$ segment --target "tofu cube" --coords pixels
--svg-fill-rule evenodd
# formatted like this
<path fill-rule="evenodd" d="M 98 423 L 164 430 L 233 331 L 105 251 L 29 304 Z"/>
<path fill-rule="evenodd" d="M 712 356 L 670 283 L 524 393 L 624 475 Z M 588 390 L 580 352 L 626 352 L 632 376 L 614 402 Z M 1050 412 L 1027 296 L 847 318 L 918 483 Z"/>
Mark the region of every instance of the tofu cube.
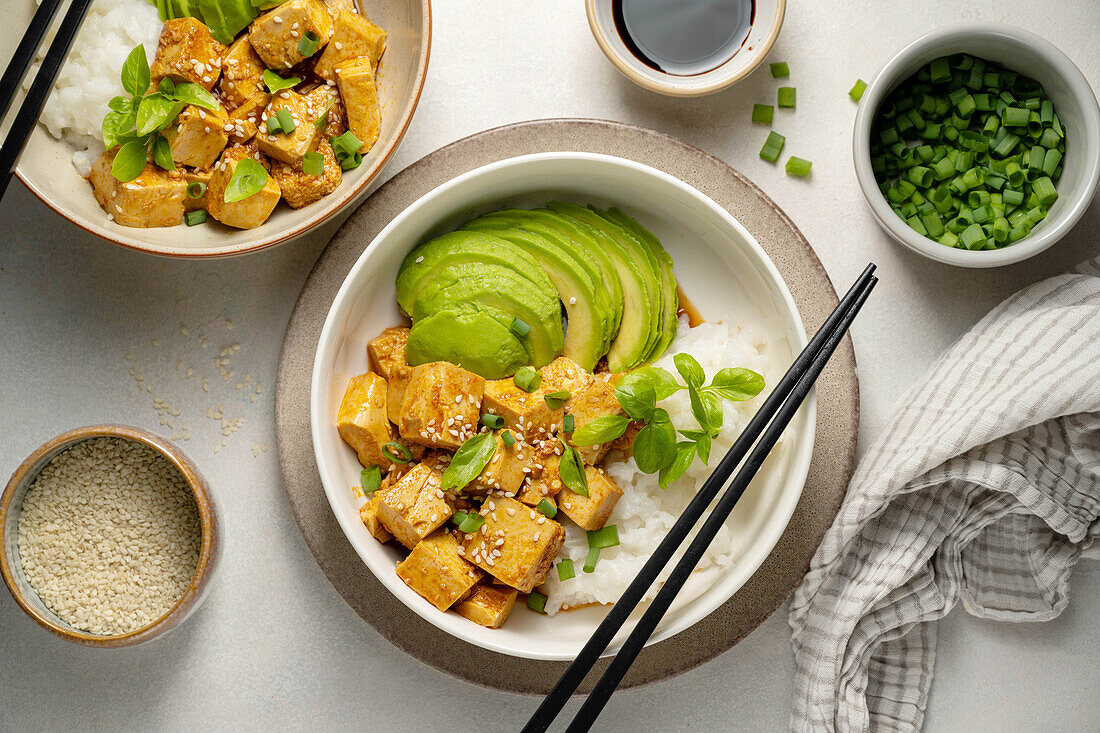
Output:
<path fill-rule="evenodd" d="M 562 512 L 579 526 L 587 530 L 595 530 L 601 528 L 606 522 L 615 506 L 623 494 L 622 490 L 609 476 L 599 469 L 590 466 L 585 469 L 589 496 L 585 497 L 565 488 L 559 498 L 559 506 Z"/>
<path fill-rule="evenodd" d="M 644 425 L 643 421 L 634 420 L 628 425 L 626 430 L 623 435 L 610 443 L 610 450 L 619 451 L 626 455 L 627 457 L 632 456 L 634 440 Z"/>
<path fill-rule="evenodd" d="M 289 69 L 307 58 L 299 50 L 299 44 L 307 32 L 314 32 L 320 38 L 318 51 L 328 43 L 333 31 L 332 18 L 324 4 L 318 0 L 289 0 L 257 18 L 250 26 L 248 38 L 255 51 L 266 66 L 273 69 Z"/>
<path fill-rule="evenodd" d="M 412 368 L 406 361 L 405 351 L 410 329 L 405 327 L 387 328 L 377 337 L 368 343 L 368 355 L 371 369 L 386 379 L 388 386 L 388 415 L 391 422 L 399 424 L 401 407 Z"/>
<path fill-rule="evenodd" d="M 228 49 L 214 38 L 206 25 L 191 17 L 169 19 L 164 23 L 154 60 L 150 68 L 152 86 L 156 87 L 163 78 L 168 77 L 174 82 L 194 82 L 208 91 L 212 90 L 220 77 L 222 64 Z"/>
<path fill-rule="evenodd" d="M 379 139 L 381 118 L 377 87 L 373 68 L 368 58 L 359 58 L 343 62 L 337 66 L 335 72 L 338 86 L 346 111 L 348 128 L 363 144 L 359 152 L 366 154 Z"/>
<path fill-rule="evenodd" d="M 266 93 L 262 75 L 266 68 L 258 55 L 252 47 L 247 36 L 242 35 L 228 49 L 221 66 L 222 76 L 219 86 L 223 96 L 231 107 L 240 106 L 255 95 Z"/>
<path fill-rule="evenodd" d="M 323 172 L 319 175 L 312 175 L 303 171 L 301 162 L 293 165 L 276 161 L 272 166 L 272 172 L 280 186 L 283 199 L 293 208 L 302 208 L 323 198 L 337 189 L 342 181 L 341 168 L 330 145 L 327 140 L 322 140 L 318 148 L 323 157 Z"/>
<path fill-rule="evenodd" d="M 561 391 L 569 391 L 571 396 L 564 405 L 565 412 L 569 413 L 573 403 L 573 398 L 593 382 L 594 377 L 580 366 L 567 357 L 560 356 L 539 370 L 542 380 L 539 388 L 546 393 Z"/>
<path fill-rule="evenodd" d="M 560 444 L 555 453 L 552 449 L 542 451 L 536 466 L 537 472 L 533 472 L 531 477 L 516 497 L 518 501 L 535 507 L 541 499 L 547 498 L 551 499 L 561 491 L 563 486 L 559 473 L 560 455 Z"/>
<path fill-rule="evenodd" d="M 363 467 L 379 466 L 387 471 L 394 464 L 383 452 L 382 447 L 395 439 L 395 431 L 386 416 L 386 404 L 387 390 L 385 380 L 373 373 L 370 372 L 351 378 L 341 402 L 337 417 L 337 428 L 341 438 L 355 450 Z"/>
<path fill-rule="evenodd" d="M 363 16 L 347 10 L 342 10 L 334 14 L 334 30 L 329 42 L 315 64 L 314 71 L 318 76 L 328 81 L 336 81 L 336 67 L 346 61 L 362 57 L 368 59 L 372 69 L 376 74 L 379 62 L 386 48 L 386 32 L 381 28 Z"/>
<path fill-rule="evenodd" d="M 486 383 L 482 405 L 483 412 L 503 416 L 505 427 L 513 431 L 519 439 L 532 443 L 540 442 L 552 436 L 562 425 L 563 413 L 562 407 L 552 408 L 547 404 L 545 397 L 546 393 L 542 387 L 530 393 L 521 389 L 510 379 L 491 380 Z"/>
<path fill-rule="evenodd" d="M 314 124 L 323 110 L 323 106 L 318 108 L 303 96 L 291 90 L 283 90 L 272 96 L 271 100 L 264 114 L 264 119 L 274 116 L 281 110 L 286 109 L 290 114 L 295 124 L 293 132 L 287 135 L 282 132 L 270 133 L 264 125 L 255 138 L 260 151 L 276 160 L 291 164 L 299 164 L 305 153 L 316 150 L 321 140 L 321 130 Z"/>
<path fill-rule="evenodd" d="M 603 415 L 618 415 L 625 416 L 625 412 L 619 404 L 613 388 L 607 381 L 601 378 L 594 378 L 589 385 L 571 397 L 568 412 L 574 416 L 574 431 Z M 611 442 L 589 446 L 575 446 L 586 465 L 593 465 L 599 462 L 611 448 Z M 566 440 L 572 445 L 571 434 L 566 434 Z"/>
<path fill-rule="evenodd" d="M 96 200 L 114 221 L 124 226 L 144 228 L 174 226 L 182 223 L 185 207 L 187 182 L 180 171 L 168 172 L 148 162 L 142 173 L 135 179 L 125 183 L 116 179 L 110 171 L 117 149 L 102 153 L 94 164 L 89 177 Z"/>
<path fill-rule="evenodd" d="M 454 512 L 449 500 L 450 496 L 441 490 L 442 472 L 421 462 L 391 485 L 374 492 L 378 498 L 378 516 L 385 528 L 404 545 L 410 549 L 437 529 L 445 525 Z"/>
<path fill-rule="evenodd" d="M 173 160 L 177 163 L 197 168 L 207 168 L 213 165 L 228 143 L 230 137 L 225 129 L 228 122 L 228 113 L 221 107 L 213 112 L 189 104 L 179 115 L 174 122 L 165 129 L 163 133 L 169 144 Z"/>
<path fill-rule="evenodd" d="M 265 92 L 258 92 L 250 97 L 230 112 L 228 118 L 230 128 L 228 132 L 230 141 L 236 144 L 243 144 L 253 139 L 257 134 L 262 123 L 262 116 L 270 101 L 270 95 Z"/>
<path fill-rule="evenodd" d="M 277 205 L 281 197 L 281 191 L 277 182 L 273 177 L 269 177 L 262 190 L 246 198 L 232 202 L 225 202 L 224 197 L 226 188 L 239 162 L 245 158 L 254 156 L 256 151 L 252 144 L 227 148 L 215 168 L 209 184 L 207 195 L 208 203 L 208 213 L 217 220 L 229 226 L 246 229 L 258 227 L 265 222 Z"/>
<path fill-rule="evenodd" d="M 378 514 L 378 498 L 376 494 L 368 497 L 366 502 L 361 506 L 359 512 L 361 520 L 368 531 L 375 539 L 381 543 L 385 543 L 392 539 L 392 534 L 387 531 L 380 521 Z"/>
<path fill-rule="evenodd" d="M 324 115 L 327 108 L 328 112 L 321 134 L 322 140 L 328 140 L 343 133 L 346 129 L 346 114 L 341 96 L 336 88 L 325 85 L 321 85 L 309 92 L 304 96 L 317 111 L 319 115 Z"/>
<path fill-rule="evenodd" d="M 345 10 L 358 14 L 359 10 L 356 0 L 322 0 L 332 16 L 335 17 L 338 11 Z"/>
<path fill-rule="evenodd" d="M 505 444 L 499 432 L 494 437 L 496 447 L 493 455 L 488 464 L 478 476 L 464 489 L 464 493 L 475 495 L 486 495 L 494 491 L 513 496 L 519 492 L 524 482 L 532 472 L 537 457 L 535 448 L 518 440 L 510 447 Z"/>
<path fill-rule="evenodd" d="M 461 556 L 459 544 L 451 534 L 445 531 L 440 531 L 418 543 L 406 559 L 396 566 L 397 575 L 411 588 L 441 611 L 445 611 L 469 593 L 483 576 L 481 572 Z"/>
<path fill-rule="evenodd" d="M 207 187 L 203 194 L 197 198 L 193 198 L 188 195 L 184 197 L 184 207 L 187 211 L 207 208 L 207 199 L 209 183 L 212 177 L 212 170 L 207 168 L 194 170 L 187 169 L 182 171 L 182 177 L 186 185 L 189 186 L 193 183 L 200 183 Z"/>
<path fill-rule="evenodd" d="M 526 594 L 543 581 L 564 541 L 565 534 L 563 526 L 513 499 L 492 497 L 486 500 L 480 513 L 486 518 L 478 532 L 462 536 L 463 556 L 494 577 Z"/>
<path fill-rule="evenodd" d="M 477 433 L 480 416 L 480 408 L 485 382 L 483 378 L 449 362 L 433 362 L 416 366 L 411 371 L 403 400 L 398 423 L 401 436 L 413 442 L 454 451 L 458 449 L 464 441 Z"/>
<path fill-rule="evenodd" d="M 478 584 L 467 598 L 455 604 L 454 609 L 458 614 L 482 626 L 493 629 L 500 628 L 508 618 L 514 606 L 518 593 L 515 589 L 504 586 L 499 586 L 482 582 Z"/>

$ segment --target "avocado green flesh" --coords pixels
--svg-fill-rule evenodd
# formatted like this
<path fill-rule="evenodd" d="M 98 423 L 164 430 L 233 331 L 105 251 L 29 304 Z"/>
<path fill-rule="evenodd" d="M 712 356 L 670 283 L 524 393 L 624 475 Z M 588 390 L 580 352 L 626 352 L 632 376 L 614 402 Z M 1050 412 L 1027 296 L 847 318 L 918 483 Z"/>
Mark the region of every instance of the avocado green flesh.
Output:
<path fill-rule="evenodd" d="M 673 261 L 658 239 L 637 221 L 618 208 L 610 208 L 605 213 L 591 207 L 595 212 L 621 226 L 649 248 L 660 265 L 659 269 L 662 293 L 661 336 L 651 353 L 647 356 L 646 361 L 654 361 L 662 355 L 676 336 L 679 322 L 677 317 L 678 305 L 677 285 L 673 271 Z"/>
<path fill-rule="evenodd" d="M 608 367 L 614 374 L 629 370 L 643 364 L 660 337 L 661 329 L 662 292 L 657 267 L 651 251 L 619 226 L 590 210 L 573 203 L 553 202 L 548 207 L 560 216 L 573 220 L 579 226 L 586 229 L 611 258 L 620 278 L 623 292 L 623 314 L 618 332 L 607 353 Z"/>
<path fill-rule="evenodd" d="M 415 365 L 437 361 L 451 362 L 488 379 L 497 379 L 509 376 L 529 362 L 529 355 L 520 339 L 491 315 L 473 306 L 459 309 L 439 311 L 416 321 L 410 331 L 405 353 L 408 364 Z"/>

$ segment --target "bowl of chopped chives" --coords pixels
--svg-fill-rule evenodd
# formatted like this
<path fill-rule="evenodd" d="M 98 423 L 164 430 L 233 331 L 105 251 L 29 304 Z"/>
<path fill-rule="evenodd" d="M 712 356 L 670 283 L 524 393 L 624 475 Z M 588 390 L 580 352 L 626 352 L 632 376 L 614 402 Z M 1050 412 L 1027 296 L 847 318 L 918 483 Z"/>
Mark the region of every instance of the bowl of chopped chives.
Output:
<path fill-rule="evenodd" d="M 868 86 L 858 82 L 851 95 L 859 102 L 852 139 L 857 177 L 875 218 L 895 240 L 919 254 L 947 264 L 977 268 L 1001 266 L 1021 261 L 1048 249 L 1075 225 L 1092 201 L 1100 178 L 1100 108 L 1090 85 L 1070 59 L 1046 40 L 1015 27 L 983 24 L 961 24 L 941 28 L 911 43 L 888 62 Z"/>
<path fill-rule="evenodd" d="M 94 647 L 128 647 L 157 637 L 181 624 L 204 600 L 219 557 L 221 539 L 216 509 L 208 487 L 192 462 L 173 444 L 150 433 L 123 425 L 102 425 L 79 428 L 59 436 L 38 448 L 16 469 L 0 498 L 0 574 L 16 602 L 38 625 L 71 642 Z"/>

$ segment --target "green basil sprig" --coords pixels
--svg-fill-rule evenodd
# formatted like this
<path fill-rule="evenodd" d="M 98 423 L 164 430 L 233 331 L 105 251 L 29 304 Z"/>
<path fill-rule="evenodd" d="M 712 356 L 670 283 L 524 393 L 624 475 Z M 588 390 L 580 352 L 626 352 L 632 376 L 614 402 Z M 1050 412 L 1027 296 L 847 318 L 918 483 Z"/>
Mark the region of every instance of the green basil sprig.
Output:
<path fill-rule="evenodd" d="M 589 497 L 587 478 L 582 459 L 577 449 L 563 442 L 562 444 L 564 451 L 559 463 L 559 474 L 564 486 L 574 493 L 585 497 Z"/>
<path fill-rule="evenodd" d="M 251 157 L 242 159 L 238 162 L 231 177 L 226 186 L 223 198 L 227 204 L 247 198 L 260 192 L 266 186 L 269 176 L 268 171 L 257 161 Z"/>
<path fill-rule="evenodd" d="M 442 489 L 446 491 L 452 489 L 462 489 L 477 477 L 485 468 L 495 453 L 496 447 L 495 435 L 489 431 L 477 435 L 465 441 L 455 453 L 442 478 Z"/>

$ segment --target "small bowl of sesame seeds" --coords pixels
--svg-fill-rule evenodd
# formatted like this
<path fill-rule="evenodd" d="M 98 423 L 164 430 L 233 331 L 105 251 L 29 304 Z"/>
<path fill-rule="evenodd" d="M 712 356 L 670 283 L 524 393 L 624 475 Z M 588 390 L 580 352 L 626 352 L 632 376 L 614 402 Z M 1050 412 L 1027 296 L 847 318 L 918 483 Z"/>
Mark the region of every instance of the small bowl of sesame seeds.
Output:
<path fill-rule="evenodd" d="M 38 448 L 16 469 L 0 498 L 0 572 L 9 591 L 25 612 L 41 626 L 67 640 L 87 646 L 118 647 L 146 642 L 179 625 L 202 603 L 215 570 L 221 542 L 216 510 L 209 488 L 193 464 L 174 444 L 137 428 L 115 425 L 81 427 L 59 436 Z"/>

